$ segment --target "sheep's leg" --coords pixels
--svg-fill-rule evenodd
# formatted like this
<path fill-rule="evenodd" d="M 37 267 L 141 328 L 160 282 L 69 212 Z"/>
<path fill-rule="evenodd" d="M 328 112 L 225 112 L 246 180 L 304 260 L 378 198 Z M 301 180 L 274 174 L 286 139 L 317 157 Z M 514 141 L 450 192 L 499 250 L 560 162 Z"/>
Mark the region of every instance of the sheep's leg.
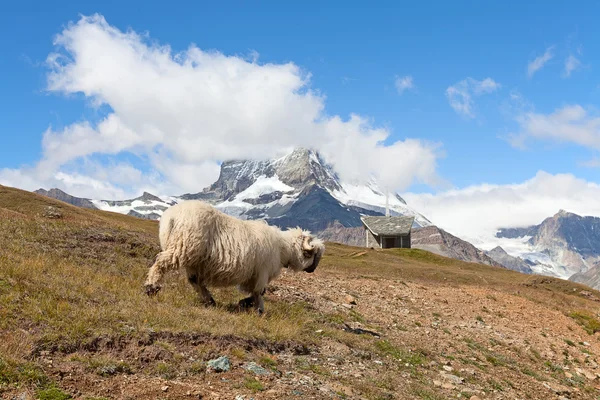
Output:
<path fill-rule="evenodd" d="M 155 261 L 149 270 L 147 276 L 144 286 L 147 295 L 152 296 L 159 292 L 161 288 L 160 282 L 162 281 L 164 275 L 168 270 L 172 268 L 172 252 L 162 252 L 158 253 L 156 257 Z"/>
<path fill-rule="evenodd" d="M 216 306 L 216 302 L 209 291 L 204 284 L 200 283 L 197 275 L 193 272 L 188 271 L 188 280 L 195 290 L 200 296 L 204 304 L 208 306 Z"/>
<path fill-rule="evenodd" d="M 263 291 L 259 292 L 254 292 L 252 296 L 252 300 L 254 305 L 255 310 L 257 314 L 262 315 L 264 312 L 264 302 L 262 294 L 261 294 Z"/>
<path fill-rule="evenodd" d="M 253 307 L 255 303 L 255 297 L 253 296 L 249 296 L 239 301 L 238 306 L 245 309 Z M 260 294 L 264 296 L 266 292 L 266 288 L 262 290 Z"/>

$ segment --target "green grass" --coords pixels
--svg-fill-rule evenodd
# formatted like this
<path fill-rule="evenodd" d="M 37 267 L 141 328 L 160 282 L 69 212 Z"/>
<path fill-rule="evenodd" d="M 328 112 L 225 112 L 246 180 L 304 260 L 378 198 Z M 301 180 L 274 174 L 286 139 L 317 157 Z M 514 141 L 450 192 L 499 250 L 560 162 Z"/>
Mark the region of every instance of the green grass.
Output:
<path fill-rule="evenodd" d="M 589 312 L 583 311 L 577 311 L 567 314 L 572 318 L 580 325 L 581 325 L 586 332 L 591 335 L 597 332 L 600 332 L 600 321 L 593 316 Z"/>
<path fill-rule="evenodd" d="M 246 378 L 244 382 L 244 386 L 248 389 L 254 391 L 252 392 L 257 392 L 262 391 L 265 389 L 263 384 L 261 382 L 254 378 Z"/>
<path fill-rule="evenodd" d="M 413 366 L 420 365 L 425 362 L 425 356 L 422 351 L 411 352 L 403 349 L 394 345 L 386 340 L 381 340 L 376 342 L 375 343 L 375 348 L 378 350 L 380 354 L 389 356 L 403 363 L 407 363 Z"/>
<path fill-rule="evenodd" d="M 39 400 L 67 400 L 72 398 L 72 396 L 66 393 L 60 389 L 55 387 L 52 387 L 38 391 L 37 395 Z"/>

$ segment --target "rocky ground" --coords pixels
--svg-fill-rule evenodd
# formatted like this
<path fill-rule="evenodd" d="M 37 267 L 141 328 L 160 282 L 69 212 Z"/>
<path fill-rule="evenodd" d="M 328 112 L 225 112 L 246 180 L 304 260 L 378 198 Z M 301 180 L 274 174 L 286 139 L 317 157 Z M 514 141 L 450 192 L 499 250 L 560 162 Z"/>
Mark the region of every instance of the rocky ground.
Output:
<path fill-rule="evenodd" d="M 0 253 L 0 397 L 4 399 L 365 399 L 596 399 L 600 394 L 599 292 L 571 282 L 453 260 L 419 250 L 370 250 L 328 243 L 326 256 L 314 274 L 286 272 L 268 287 L 264 317 L 238 311 L 235 306 L 241 295 L 230 289 L 213 291 L 219 307 L 208 310 L 198 303 L 184 276 L 172 274 L 157 298 L 144 297 L 141 282 L 156 249 L 142 244 L 154 239 L 154 224 L 121 216 L 116 223 L 109 214 L 71 209 L 54 204 L 52 216 L 44 214 L 46 203 L 10 206 L 0 200 L 0 242 L 5 252 Z"/>

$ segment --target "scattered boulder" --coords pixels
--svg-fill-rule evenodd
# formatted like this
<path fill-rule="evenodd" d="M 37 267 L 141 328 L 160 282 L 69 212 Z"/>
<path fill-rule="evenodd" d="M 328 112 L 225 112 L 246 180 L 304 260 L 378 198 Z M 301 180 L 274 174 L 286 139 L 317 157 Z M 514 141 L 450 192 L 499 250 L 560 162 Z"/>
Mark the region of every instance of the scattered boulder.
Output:
<path fill-rule="evenodd" d="M 350 295 L 346 295 L 345 298 L 345 300 L 346 304 L 355 305 L 357 304 L 356 299 L 356 298 Z"/>
<path fill-rule="evenodd" d="M 56 219 L 60 219 L 63 217 L 63 213 L 57 208 L 53 206 L 47 206 L 42 213 L 43 218 Z"/>
<path fill-rule="evenodd" d="M 256 374 L 257 375 L 268 375 L 272 374 L 271 372 L 255 363 L 256 362 L 249 362 L 244 365 L 243 368 Z"/>
<path fill-rule="evenodd" d="M 223 356 L 216 359 L 210 360 L 207 364 L 208 368 L 216 372 L 226 372 L 230 370 L 231 366 L 231 364 L 229 358 L 225 356 Z"/>

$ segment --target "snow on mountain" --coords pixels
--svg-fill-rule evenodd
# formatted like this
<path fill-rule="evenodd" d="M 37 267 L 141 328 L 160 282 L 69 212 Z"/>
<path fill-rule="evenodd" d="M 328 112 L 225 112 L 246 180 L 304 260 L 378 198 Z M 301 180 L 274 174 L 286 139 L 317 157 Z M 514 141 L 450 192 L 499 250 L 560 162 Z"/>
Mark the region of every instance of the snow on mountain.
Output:
<path fill-rule="evenodd" d="M 175 196 L 160 197 L 147 193 L 135 199 L 117 201 L 111 200 L 90 200 L 90 204 L 99 209 L 127 214 L 150 219 L 159 219 L 164 210 L 177 202 L 193 199 L 199 199 L 210 203 L 224 212 L 242 219 L 265 219 L 271 223 L 284 227 L 298 225 L 316 232 L 324 229 L 333 222 L 337 221 L 344 226 L 360 226 L 360 215 L 385 215 L 386 196 L 373 179 L 366 185 L 342 182 L 331 166 L 327 164 L 317 152 L 302 148 L 298 148 L 285 155 L 273 160 L 230 160 L 222 163 L 219 177 L 215 183 L 199 192 Z M 397 194 L 390 194 L 388 200 L 391 215 L 409 215 L 415 217 L 415 227 L 430 226 L 431 222 L 412 208 Z"/>
<path fill-rule="evenodd" d="M 125 200 L 90 200 L 95 207 L 101 210 L 115 212 L 134 216 L 142 218 L 151 219 L 155 220 L 159 219 L 162 212 L 172 205 L 176 204 L 180 200 L 172 197 L 161 198 L 145 191 L 142 196 L 133 199 Z"/>

